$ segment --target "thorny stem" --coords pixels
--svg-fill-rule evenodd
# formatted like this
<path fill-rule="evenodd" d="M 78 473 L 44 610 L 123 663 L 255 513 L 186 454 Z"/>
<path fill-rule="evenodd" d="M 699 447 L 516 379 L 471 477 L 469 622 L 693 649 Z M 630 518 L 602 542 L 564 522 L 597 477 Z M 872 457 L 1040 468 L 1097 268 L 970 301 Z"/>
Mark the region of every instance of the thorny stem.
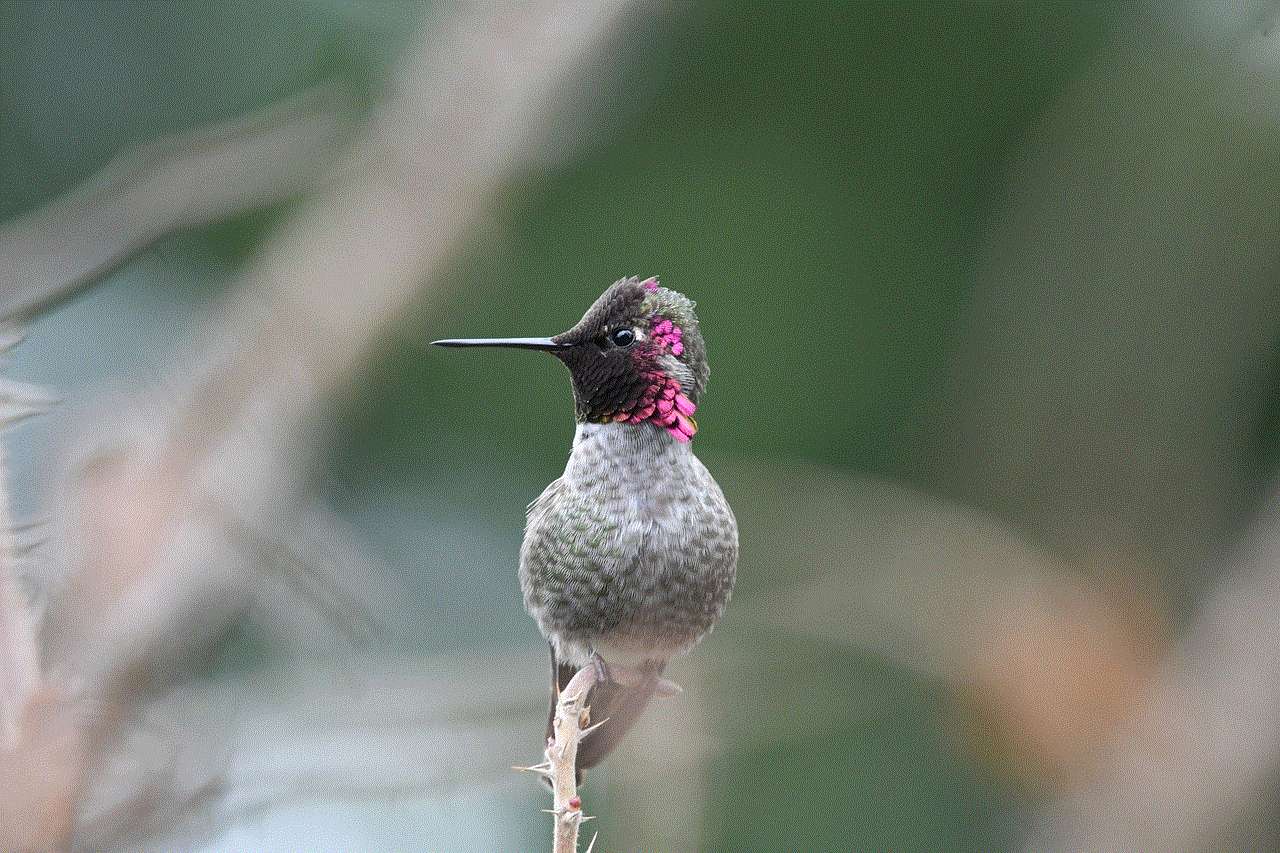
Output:
<path fill-rule="evenodd" d="M 552 813 L 555 817 L 554 853 L 577 853 L 578 832 L 581 823 L 586 819 L 582 812 L 580 799 L 577 795 L 576 758 L 579 744 L 590 720 L 590 712 L 585 703 L 589 691 L 597 677 L 596 667 L 588 665 L 579 670 L 560 694 L 553 727 L 554 740 L 547 748 L 548 761 L 552 765 L 553 805 Z"/>
<path fill-rule="evenodd" d="M 0 751 L 15 747 L 21 736 L 19 720 L 43 682 L 34 616 L 20 588 L 19 554 L 9 510 L 4 454 L 0 450 Z M 0 432 L 51 405 L 53 401 L 38 389 L 5 378 L 0 380 Z M 0 330 L 0 358 L 21 340 L 21 335 L 9 330 Z"/>
<path fill-rule="evenodd" d="M 585 704 L 586 698 L 597 677 L 596 667 L 589 665 L 579 670 L 560 693 L 553 723 L 553 737 L 549 740 L 545 753 L 545 761 L 541 764 L 523 769 L 542 773 L 552 785 L 553 807 L 549 810 L 555 817 L 553 853 L 576 853 L 580 823 L 590 818 L 583 816 L 580 799 L 577 795 L 576 758 L 581 738 L 593 728 L 589 724 L 589 710 Z"/>
<path fill-rule="evenodd" d="M 605 721 L 590 721 L 590 709 L 584 704 L 591 688 L 601 677 L 634 685 L 647 676 L 636 670 L 610 665 L 607 676 L 596 664 L 588 664 L 579 670 L 559 694 L 553 724 L 553 737 L 549 739 L 545 752 L 545 760 L 537 766 L 516 768 L 541 773 L 552 785 L 553 807 L 548 811 L 555 816 L 554 853 L 577 853 L 578 834 L 581 823 L 591 818 L 583 815 L 577 791 L 576 756 L 582 738 Z M 656 688 L 658 695 L 673 696 L 683 692 L 679 686 L 665 679 L 658 678 Z M 594 836 L 585 853 L 590 853 L 595 841 Z"/>

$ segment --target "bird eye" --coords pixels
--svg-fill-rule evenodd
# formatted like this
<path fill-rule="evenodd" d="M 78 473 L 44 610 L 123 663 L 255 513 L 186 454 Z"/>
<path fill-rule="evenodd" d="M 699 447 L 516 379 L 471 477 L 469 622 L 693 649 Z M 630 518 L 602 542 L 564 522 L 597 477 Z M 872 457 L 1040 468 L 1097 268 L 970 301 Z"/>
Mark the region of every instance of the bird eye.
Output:
<path fill-rule="evenodd" d="M 635 334 L 633 330 L 628 328 L 621 328 L 612 332 L 610 336 L 610 340 L 616 347 L 623 348 L 630 346 L 635 341 Z"/>

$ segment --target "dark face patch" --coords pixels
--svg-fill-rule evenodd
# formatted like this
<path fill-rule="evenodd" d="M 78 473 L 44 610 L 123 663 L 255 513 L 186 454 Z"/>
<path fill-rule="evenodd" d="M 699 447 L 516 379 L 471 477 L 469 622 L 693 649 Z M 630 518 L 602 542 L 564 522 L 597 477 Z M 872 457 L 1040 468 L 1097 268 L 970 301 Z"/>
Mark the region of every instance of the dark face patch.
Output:
<path fill-rule="evenodd" d="M 664 355 L 679 357 L 687 345 L 678 326 L 669 318 L 644 315 L 646 298 L 657 290 L 656 280 L 642 282 L 633 278 L 617 282 L 601 295 L 576 326 L 552 339 L 567 348 L 552 351 L 568 368 L 573 381 L 578 420 L 595 423 L 652 421 L 669 430 L 678 440 L 688 440 L 697 428 L 692 419 L 695 389 L 682 389 L 680 382 L 662 369 L 659 359 Z M 636 335 L 618 334 L 620 330 L 635 331 Z"/>
<path fill-rule="evenodd" d="M 638 363 L 632 352 L 616 348 L 603 350 L 592 340 L 569 349 L 554 352 L 568 367 L 573 380 L 579 418 L 589 422 L 603 422 L 613 420 L 618 413 L 630 410 L 644 395 L 646 389 L 652 382 Z"/>

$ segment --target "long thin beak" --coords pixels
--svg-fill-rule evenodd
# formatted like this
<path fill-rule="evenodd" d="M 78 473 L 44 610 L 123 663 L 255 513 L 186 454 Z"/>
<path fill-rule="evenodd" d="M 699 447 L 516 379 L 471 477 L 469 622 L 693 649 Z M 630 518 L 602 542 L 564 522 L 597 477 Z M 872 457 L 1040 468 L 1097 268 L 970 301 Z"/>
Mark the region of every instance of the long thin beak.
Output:
<path fill-rule="evenodd" d="M 453 347 L 501 347 L 551 351 L 565 348 L 563 344 L 558 344 L 550 338 L 496 338 L 494 339 L 449 339 L 433 341 L 434 345 Z"/>

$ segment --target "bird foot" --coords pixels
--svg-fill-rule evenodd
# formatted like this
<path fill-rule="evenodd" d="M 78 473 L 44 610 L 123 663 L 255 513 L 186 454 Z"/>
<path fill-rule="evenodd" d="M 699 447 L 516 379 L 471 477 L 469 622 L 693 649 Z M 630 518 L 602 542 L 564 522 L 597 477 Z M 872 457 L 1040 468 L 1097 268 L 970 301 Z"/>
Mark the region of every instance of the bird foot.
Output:
<path fill-rule="evenodd" d="M 646 664 L 637 668 L 608 663 L 597 653 L 593 653 L 590 662 L 596 671 L 597 681 L 612 682 L 628 688 L 637 688 L 652 684 L 655 695 L 669 697 L 683 694 L 683 689 L 678 684 L 659 676 L 656 665 Z"/>

